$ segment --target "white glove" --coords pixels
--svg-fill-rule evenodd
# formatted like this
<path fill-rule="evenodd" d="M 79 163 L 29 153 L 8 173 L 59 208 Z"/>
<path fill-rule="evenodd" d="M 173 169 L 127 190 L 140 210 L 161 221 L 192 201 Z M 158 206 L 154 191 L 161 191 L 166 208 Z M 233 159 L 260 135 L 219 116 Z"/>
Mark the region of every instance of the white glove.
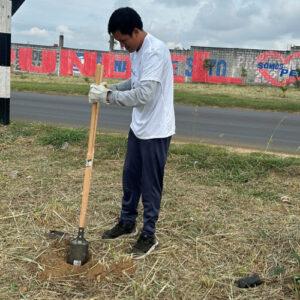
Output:
<path fill-rule="evenodd" d="M 105 82 L 98 85 L 96 84 L 91 84 L 88 96 L 89 100 L 89 103 L 96 103 L 98 100 L 100 103 L 109 104 L 107 97 L 107 93 L 111 90 L 106 87 L 106 83 Z"/>

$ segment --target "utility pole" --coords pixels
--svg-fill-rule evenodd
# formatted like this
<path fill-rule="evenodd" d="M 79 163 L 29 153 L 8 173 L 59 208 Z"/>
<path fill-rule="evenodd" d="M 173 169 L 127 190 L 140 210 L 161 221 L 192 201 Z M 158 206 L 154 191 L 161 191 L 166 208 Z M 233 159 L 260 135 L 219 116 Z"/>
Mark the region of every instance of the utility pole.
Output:
<path fill-rule="evenodd" d="M 115 43 L 114 37 L 111 33 L 110 35 L 109 46 L 109 50 L 112 51 L 114 51 L 114 47 Z"/>
<path fill-rule="evenodd" d="M 7 125 L 10 123 L 10 97 L 11 75 L 11 71 L 10 67 L 11 61 L 11 19 L 14 14 L 19 8 L 25 0 L 0 0 L 0 124 Z"/>
<path fill-rule="evenodd" d="M 57 68 L 57 75 L 60 76 L 60 71 L 61 57 L 62 49 L 64 46 L 64 37 L 63 33 L 60 33 L 59 38 L 59 42 L 58 46 L 59 48 L 59 52 Z"/>
<path fill-rule="evenodd" d="M 11 24 L 12 4 L 12 0 L 0 0 L 0 124 L 8 125 L 10 121 L 10 70 L 11 40 Z"/>
<path fill-rule="evenodd" d="M 65 47 L 64 46 L 64 35 L 61 33 L 59 36 L 59 48 Z"/>

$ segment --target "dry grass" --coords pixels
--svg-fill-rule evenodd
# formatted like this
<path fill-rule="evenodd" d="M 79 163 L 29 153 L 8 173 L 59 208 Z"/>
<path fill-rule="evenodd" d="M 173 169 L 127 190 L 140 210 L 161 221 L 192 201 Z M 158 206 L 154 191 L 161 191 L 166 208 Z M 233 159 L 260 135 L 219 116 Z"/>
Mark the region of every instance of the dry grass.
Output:
<path fill-rule="evenodd" d="M 102 231 L 112 225 L 118 217 L 121 194 L 121 178 L 125 138 L 121 136 L 98 136 L 86 238 L 91 242 L 92 263 L 77 275 L 72 271 L 60 273 L 65 264 L 55 264 L 63 257 L 64 245 L 45 238 L 45 234 L 51 228 L 76 234 L 85 157 L 85 140 L 68 141 L 70 145 L 65 150 L 49 145 L 42 145 L 40 137 L 52 131 L 46 126 L 22 124 L 21 126 L 0 127 L 0 216 L 1 232 L 0 299 L 223 299 L 293 299 L 295 292 L 292 282 L 293 276 L 299 274 L 300 254 L 300 191 L 300 159 L 260 155 L 254 157 L 249 154 L 238 154 L 199 145 L 172 145 L 165 176 L 165 187 L 157 235 L 161 245 L 158 251 L 144 260 L 132 263 L 126 254 L 134 239 L 105 242 L 99 238 Z M 253 289 L 238 289 L 234 284 L 235 279 L 253 272 L 258 273 L 266 283 Z M 47 271 L 50 267 L 58 272 L 56 277 Z M 90 273 L 97 265 L 98 273 Z"/>

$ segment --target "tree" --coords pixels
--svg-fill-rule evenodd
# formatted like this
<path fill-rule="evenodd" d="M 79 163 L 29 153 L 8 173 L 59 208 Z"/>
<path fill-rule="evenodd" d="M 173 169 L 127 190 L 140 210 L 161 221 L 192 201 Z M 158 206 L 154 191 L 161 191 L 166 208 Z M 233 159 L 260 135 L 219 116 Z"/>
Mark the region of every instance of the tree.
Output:
<path fill-rule="evenodd" d="M 280 89 L 282 90 L 283 96 L 281 97 L 286 98 L 286 93 L 288 89 L 289 88 L 285 85 L 283 86 L 281 86 Z"/>
<path fill-rule="evenodd" d="M 246 80 L 248 73 L 247 75 L 247 71 L 245 67 L 242 67 L 241 72 L 241 76 L 243 79 L 243 83 L 246 84 Z"/>

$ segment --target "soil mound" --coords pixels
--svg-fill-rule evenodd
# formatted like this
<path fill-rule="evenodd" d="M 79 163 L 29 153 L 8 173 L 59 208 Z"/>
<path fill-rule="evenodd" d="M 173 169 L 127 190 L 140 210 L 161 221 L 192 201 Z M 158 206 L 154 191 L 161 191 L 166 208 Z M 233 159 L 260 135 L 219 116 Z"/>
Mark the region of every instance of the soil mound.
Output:
<path fill-rule="evenodd" d="M 136 269 L 134 262 L 131 258 L 125 258 L 118 261 L 114 261 L 110 264 L 104 264 L 90 257 L 88 262 L 82 266 L 75 266 L 71 265 L 66 262 L 66 255 L 68 247 L 68 241 L 54 241 L 48 249 L 41 255 L 37 261 L 38 263 L 38 279 L 42 281 L 59 281 L 71 279 L 73 280 L 80 279 L 80 280 L 85 279 L 89 281 L 95 281 L 99 282 L 114 277 L 119 278 L 129 276 L 134 274 Z"/>

